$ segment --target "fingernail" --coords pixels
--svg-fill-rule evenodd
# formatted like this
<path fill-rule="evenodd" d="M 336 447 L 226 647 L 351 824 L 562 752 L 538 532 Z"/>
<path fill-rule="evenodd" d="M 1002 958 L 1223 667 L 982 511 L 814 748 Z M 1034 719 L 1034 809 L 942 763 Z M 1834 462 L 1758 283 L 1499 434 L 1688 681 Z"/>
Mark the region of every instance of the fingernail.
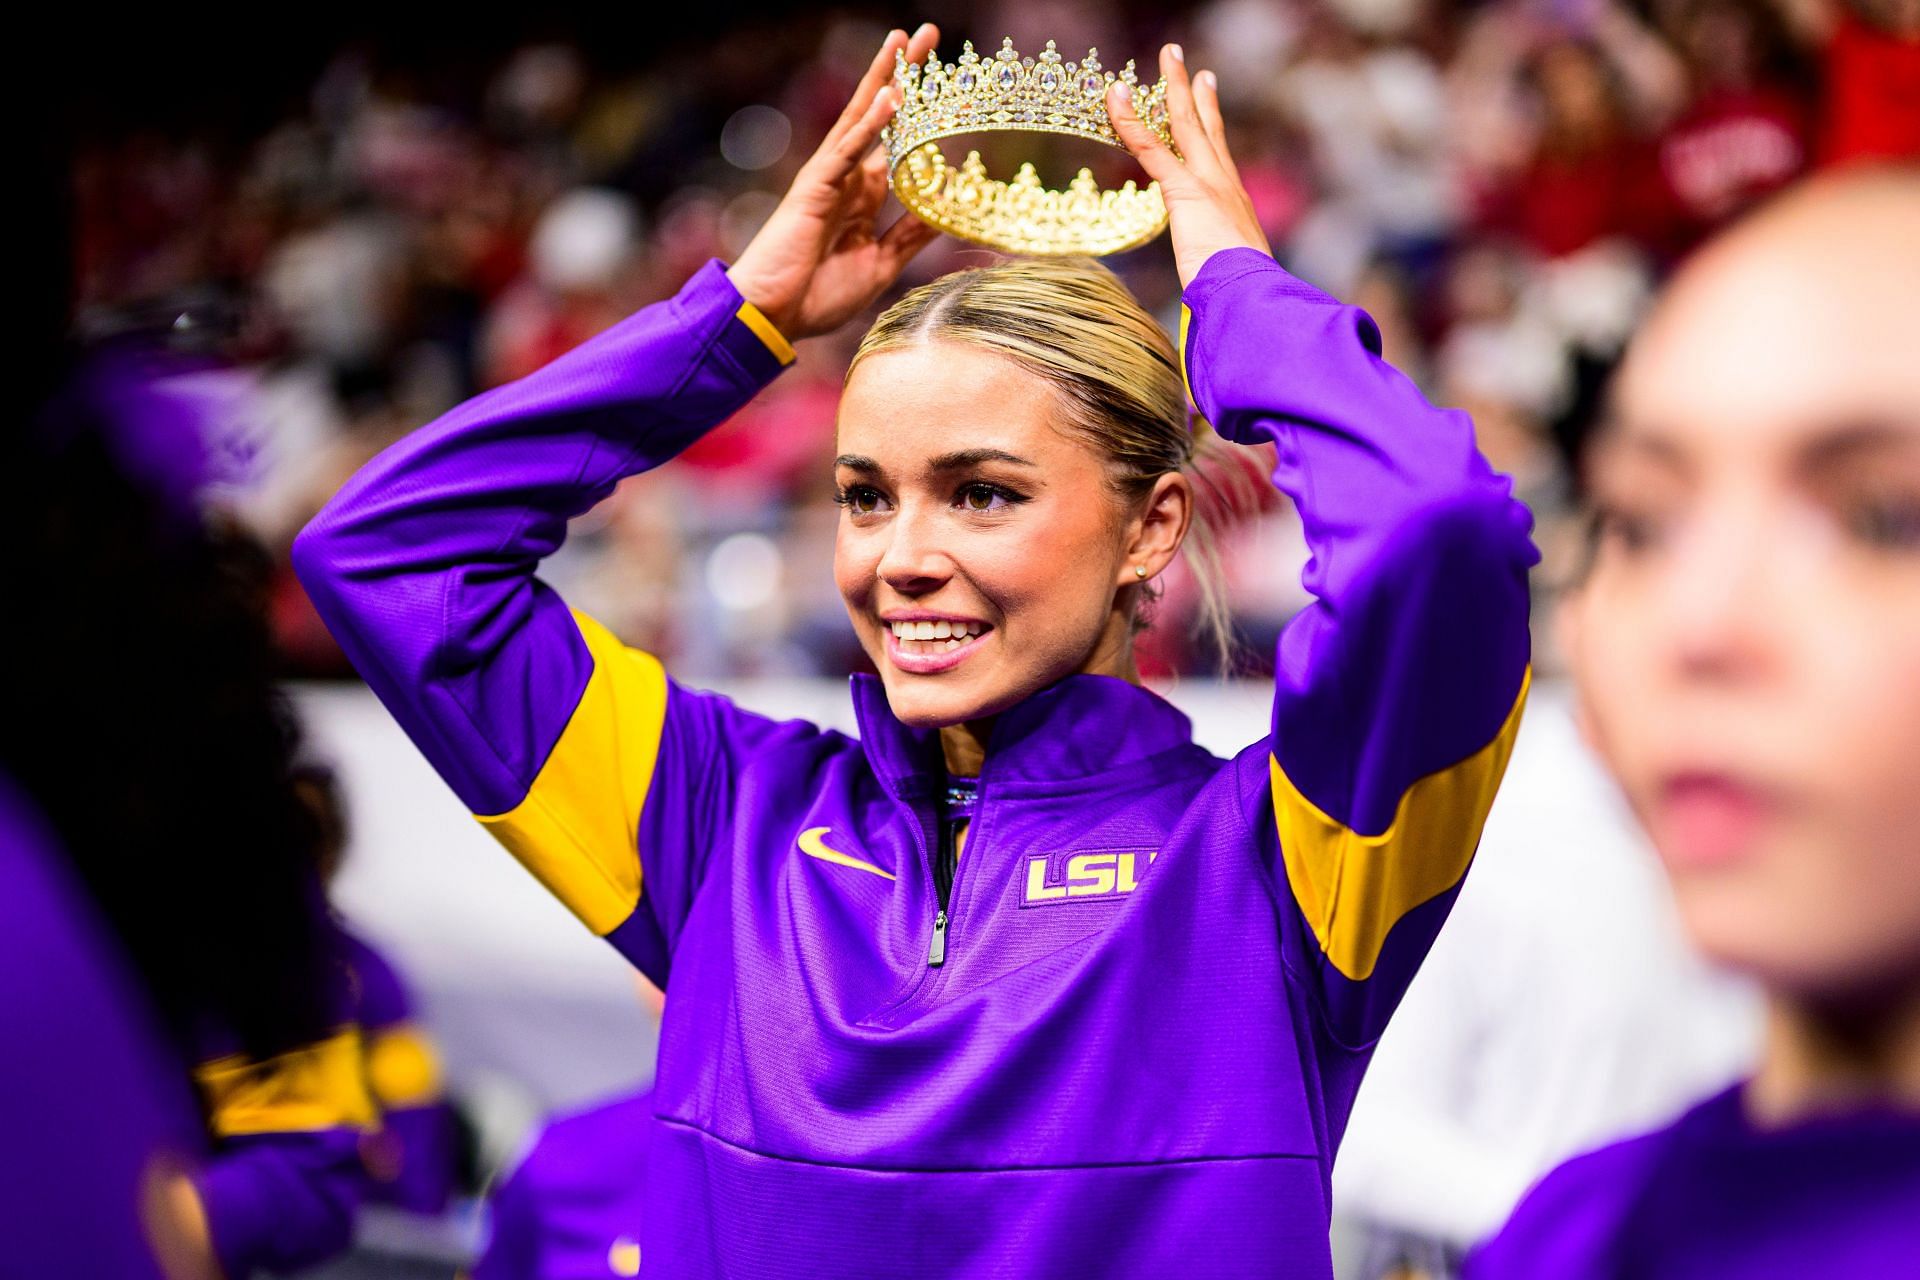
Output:
<path fill-rule="evenodd" d="M 1204 70 L 1197 76 L 1197 81 L 1211 90 L 1217 88 L 1217 80 L 1215 73 L 1210 70 Z"/>
<path fill-rule="evenodd" d="M 1170 43 L 1168 47 L 1169 52 L 1174 61 L 1184 63 L 1184 54 L 1181 46 L 1177 43 Z"/>
<path fill-rule="evenodd" d="M 915 31 L 916 36 L 927 32 L 932 29 L 933 25 L 931 22 L 924 22 Z"/>

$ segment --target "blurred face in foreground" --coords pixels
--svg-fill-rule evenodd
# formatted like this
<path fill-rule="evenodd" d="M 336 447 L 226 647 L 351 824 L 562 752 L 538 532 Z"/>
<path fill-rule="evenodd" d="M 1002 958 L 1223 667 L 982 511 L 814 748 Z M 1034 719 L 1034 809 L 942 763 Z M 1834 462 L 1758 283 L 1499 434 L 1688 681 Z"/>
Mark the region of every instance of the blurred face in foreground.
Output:
<path fill-rule="evenodd" d="M 1162 476 L 1142 510 L 1130 513 L 1106 483 L 1107 462 L 1089 445 L 1055 424 L 1059 404 L 1049 384 L 1005 357 L 960 343 L 936 342 L 877 353 L 860 361 L 847 383 L 839 411 L 835 481 L 844 506 L 836 546 L 836 578 L 857 634 L 883 680 L 892 710 L 904 724 L 937 727 L 990 716 L 1077 670 L 1130 678 L 1132 665 L 1129 621 L 1137 564 L 1156 575 L 1176 552 L 1186 524 L 1187 481 L 1179 475 Z M 917 628 L 908 639 L 895 624 Z"/>
<path fill-rule="evenodd" d="M 1920 982 L 1920 176 L 1865 175 L 1809 187 L 1739 227 L 1688 264 L 1635 342 L 1617 386 L 1617 418 L 1592 460 L 1600 537 L 1590 578 L 1567 611 L 1585 725 L 1659 847 L 1689 931 L 1710 955 L 1752 973 L 1776 990 L 1820 1001 L 1870 998 Z"/>

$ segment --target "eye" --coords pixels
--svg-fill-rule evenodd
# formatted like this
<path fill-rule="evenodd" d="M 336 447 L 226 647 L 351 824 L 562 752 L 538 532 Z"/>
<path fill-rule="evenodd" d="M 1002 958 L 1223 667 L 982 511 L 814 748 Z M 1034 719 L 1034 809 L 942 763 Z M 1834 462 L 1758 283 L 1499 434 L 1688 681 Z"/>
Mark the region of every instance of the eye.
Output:
<path fill-rule="evenodd" d="M 1002 511 L 1026 500 L 1025 496 L 1014 492 L 999 485 L 977 481 L 963 485 L 956 496 L 967 511 L 979 513 Z"/>
<path fill-rule="evenodd" d="M 876 513 L 884 502 L 882 495 L 871 486 L 856 484 L 837 489 L 834 495 L 834 502 L 854 515 L 868 515 Z"/>
<path fill-rule="evenodd" d="M 1602 503 L 1596 506 L 1594 522 L 1594 537 L 1599 550 L 1612 550 L 1630 556 L 1642 555 L 1654 547 L 1661 533 L 1660 522 L 1649 513 L 1621 506 Z"/>
<path fill-rule="evenodd" d="M 1843 514 L 1848 531 L 1863 543 L 1879 549 L 1902 551 L 1920 549 L 1920 501 L 1909 499 L 1863 501 L 1849 506 Z"/>

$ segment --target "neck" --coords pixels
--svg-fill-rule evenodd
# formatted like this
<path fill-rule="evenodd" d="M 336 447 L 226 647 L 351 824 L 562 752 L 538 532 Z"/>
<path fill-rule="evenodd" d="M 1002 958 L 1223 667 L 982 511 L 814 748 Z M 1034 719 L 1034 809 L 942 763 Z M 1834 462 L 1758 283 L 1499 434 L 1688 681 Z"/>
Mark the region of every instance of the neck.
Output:
<path fill-rule="evenodd" d="M 1778 1126 L 1814 1115 L 1878 1103 L 1920 1112 L 1920 981 L 1914 981 L 1874 999 L 1844 1002 L 1815 1000 L 1776 995 L 1770 1002 L 1761 1067 L 1745 1089 L 1745 1105 L 1757 1124 Z"/>
<path fill-rule="evenodd" d="M 939 732 L 942 750 L 948 774 L 952 776 L 977 777 L 982 768 L 994 718 L 987 717 L 942 727 Z"/>

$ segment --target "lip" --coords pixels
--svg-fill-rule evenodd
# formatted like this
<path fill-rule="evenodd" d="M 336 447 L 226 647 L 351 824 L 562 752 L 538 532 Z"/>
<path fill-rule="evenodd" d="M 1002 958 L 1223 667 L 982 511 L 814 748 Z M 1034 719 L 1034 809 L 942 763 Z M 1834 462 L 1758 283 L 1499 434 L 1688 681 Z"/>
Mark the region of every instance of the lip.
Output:
<path fill-rule="evenodd" d="M 915 614 L 883 619 L 884 644 L 890 661 L 899 669 L 910 674 L 929 675 L 947 671 L 957 666 L 980 647 L 983 642 L 995 632 L 991 626 L 954 649 L 930 654 L 912 654 L 904 651 L 891 628 L 892 621 L 934 621 L 969 622 L 977 620 L 948 615 Z"/>
<path fill-rule="evenodd" d="M 1660 784 L 1654 820 L 1656 842 L 1668 862 L 1678 867 L 1703 870 L 1730 867 L 1746 860 L 1754 853 L 1765 828 L 1773 822 L 1781 807 L 1779 798 L 1768 789 L 1729 773 L 1700 769 L 1672 772 Z"/>

